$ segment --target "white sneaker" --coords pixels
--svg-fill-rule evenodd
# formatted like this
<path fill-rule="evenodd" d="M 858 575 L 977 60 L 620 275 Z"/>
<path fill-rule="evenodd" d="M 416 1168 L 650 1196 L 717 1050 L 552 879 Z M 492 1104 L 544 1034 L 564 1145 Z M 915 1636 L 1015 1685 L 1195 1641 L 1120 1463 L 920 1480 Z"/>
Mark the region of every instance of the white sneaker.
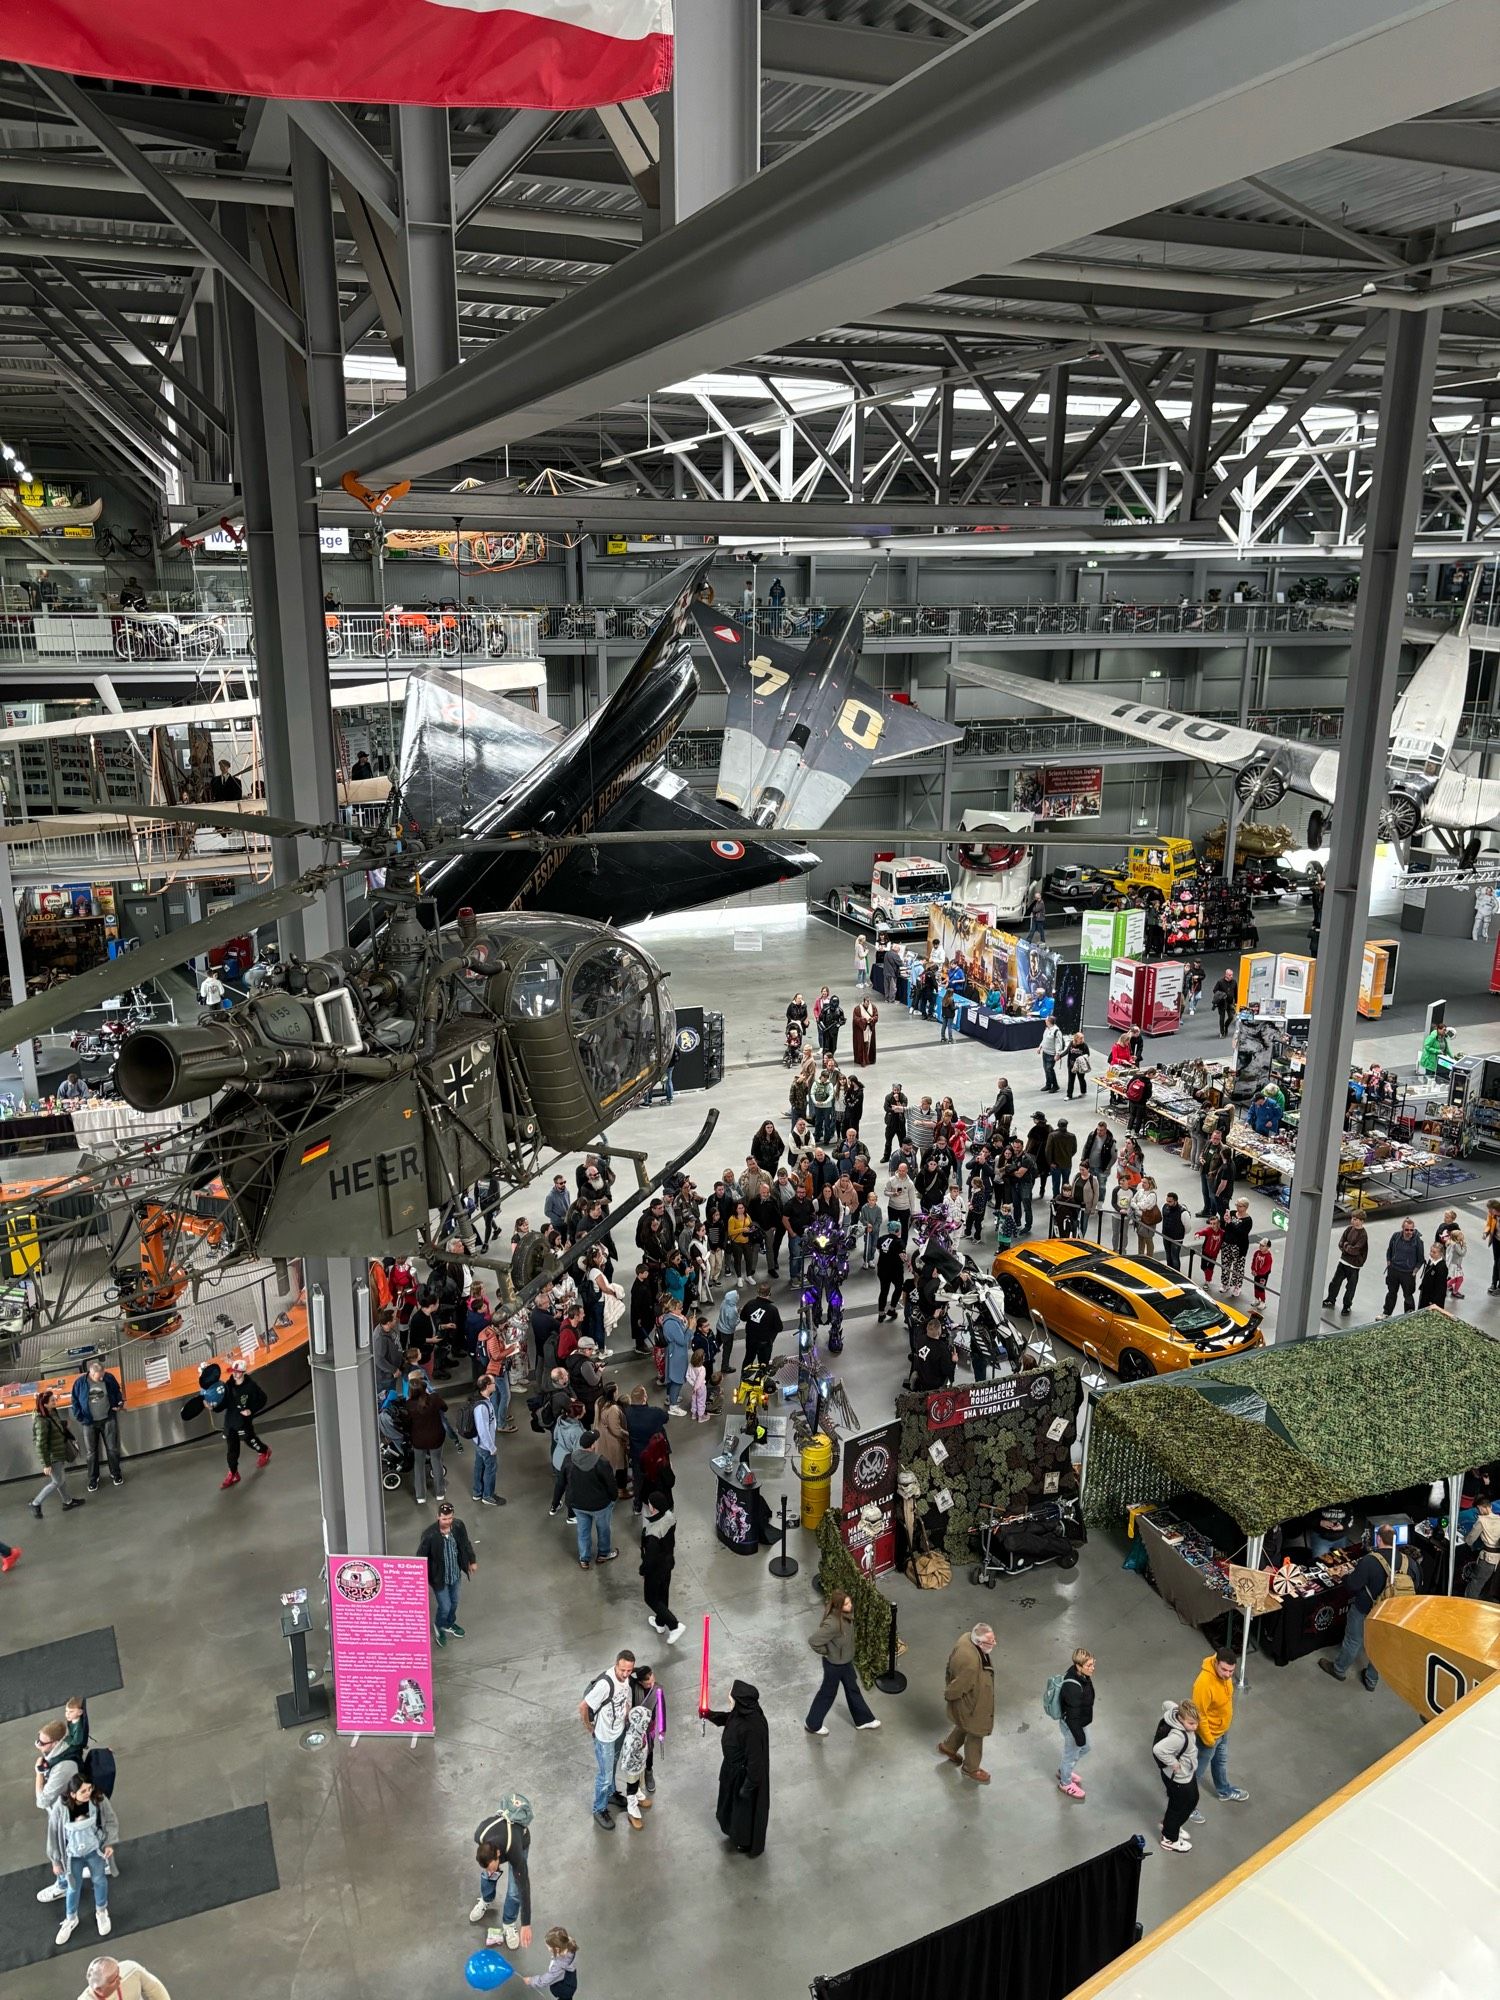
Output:
<path fill-rule="evenodd" d="M 473 1923 L 482 1922 L 492 1906 L 488 1904 L 481 1898 L 475 1904 L 469 1913 L 468 1922 Z"/>
<path fill-rule="evenodd" d="M 512 1950 L 519 1949 L 521 1941 L 521 1935 L 519 1927 L 513 1924 L 504 1924 L 503 1929 L 503 1939 L 507 1948 Z"/>
<path fill-rule="evenodd" d="M 112 1929 L 112 1921 L 107 1907 L 96 1907 L 95 1914 L 98 1934 L 102 1937 L 109 1935 Z"/>
<path fill-rule="evenodd" d="M 669 1406 L 669 1416 L 684 1416 L 689 1413 L 685 1408 L 680 1405 L 674 1404 Z"/>
<path fill-rule="evenodd" d="M 1162 1850 L 1180 1853 L 1192 1851 L 1192 1843 L 1185 1834 L 1180 1836 L 1176 1842 L 1164 1839 L 1160 1842 Z"/>
<path fill-rule="evenodd" d="M 36 1893 L 36 1901 L 43 1903 L 64 1899 L 65 1894 L 65 1886 L 60 1880 L 54 1880 L 53 1884 Z"/>
<path fill-rule="evenodd" d="M 873 1719 L 856 1725 L 857 1728 L 863 1730 L 872 1730 L 879 1729 L 882 1725 L 880 1719 Z"/>
<path fill-rule="evenodd" d="M 680 1641 L 684 1635 L 686 1628 L 680 1621 L 677 1625 L 666 1633 L 666 1640 L 669 1645 L 674 1645 Z"/>
<path fill-rule="evenodd" d="M 70 1939 L 78 1927 L 79 1920 L 78 1915 L 65 1916 L 56 1933 L 54 1942 L 58 1946 L 66 1944 Z"/>
<path fill-rule="evenodd" d="M 647 1622 L 649 1627 L 659 1635 L 663 1634 L 664 1629 L 654 1615 L 648 1614 Z"/>

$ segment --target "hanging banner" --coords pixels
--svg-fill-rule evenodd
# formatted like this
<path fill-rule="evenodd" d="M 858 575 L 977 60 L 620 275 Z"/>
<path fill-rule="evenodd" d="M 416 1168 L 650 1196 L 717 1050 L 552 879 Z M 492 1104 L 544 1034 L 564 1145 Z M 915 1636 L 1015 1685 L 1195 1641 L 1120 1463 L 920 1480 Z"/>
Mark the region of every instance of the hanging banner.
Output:
<path fill-rule="evenodd" d="M 432 1635 L 427 1563 L 423 1558 L 335 1555 L 329 1558 L 329 1594 L 336 1702 L 336 1728 L 340 1733 L 406 1736 L 434 1734 L 431 1661 Z"/>
<path fill-rule="evenodd" d="M 1032 809 L 1039 822 L 1071 821 L 1103 816 L 1103 766 L 1067 765 L 1042 767 L 1035 775 L 1039 781 L 1037 801 Z"/>
<path fill-rule="evenodd" d="M 888 1504 L 895 1499 L 901 1435 L 900 1422 L 891 1422 L 846 1439 L 842 1451 L 841 1509 L 851 1511 L 871 1503 Z"/>
<path fill-rule="evenodd" d="M 672 78 L 671 0 L 380 0 L 327 0 L 312 8 L 281 0 L 196 18 L 169 0 L 124 0 L 105 10 L 85 0 L 30 0 L 0 15 L 0 56 L 9 61 L 121 81 L 267 98 L 329 99 L 334 78 L 339 101 L 564 110 L 621 104 L 666 90 Z"/>
<path fill-rule="evenodd" d="M 1055 1383 L 1053 1375 L 1044 1370 L 929 1393 L 925 1401 L 928 1431 L 951 1429 L 975 1419 L 1011 1414 L 1023 1408 L 1040 1408 L 1052 1399 Z"/>

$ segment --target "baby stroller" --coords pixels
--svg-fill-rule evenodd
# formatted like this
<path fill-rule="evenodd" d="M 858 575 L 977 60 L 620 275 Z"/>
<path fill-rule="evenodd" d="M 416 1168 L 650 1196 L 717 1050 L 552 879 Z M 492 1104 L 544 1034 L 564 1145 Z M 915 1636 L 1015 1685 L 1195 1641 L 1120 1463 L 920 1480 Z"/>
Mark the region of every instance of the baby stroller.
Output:
<path fill-rule="evenodd" d="M 1015 1577 L 1038 1567 L 1056 1564 L 1061 1570 L 1072 1570 L 1078 1564 L 1078 1545 L 1087 1538 L 1076 1498 L 1042 1502 L 1017 1514 L 1003 1514 L 997 1506 L 985 1505 L 980 1509 L 981 1560 L 970 1572 L 971 1583 L 993 1588 L 1000 1577 Z"/>
<path fill-rule="evenodd" d="M 801 1063 L 804 1050 L 805 1030 L 803 1024 L 795 1020 L 789 1020 L 786 1025 L 785 1044 L 783 1058 L 784 1067 L 795 1068 Z"/>
<path fill-rule="evenodd" d="M 412 1465 L 412 1450 L 410 1444 L 404 1442 L 398 1445 L 382 1433 L 380 1439 L 380 1456 L 381 1482 L 384 1490 L 393 1492 L 399 1490 Z"/>

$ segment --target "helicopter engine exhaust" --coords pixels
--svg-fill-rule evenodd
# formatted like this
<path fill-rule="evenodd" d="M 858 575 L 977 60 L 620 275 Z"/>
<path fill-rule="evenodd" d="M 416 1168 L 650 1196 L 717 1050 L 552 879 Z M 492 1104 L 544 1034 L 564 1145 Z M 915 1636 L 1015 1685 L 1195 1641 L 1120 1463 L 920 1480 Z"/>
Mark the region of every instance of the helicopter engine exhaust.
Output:
<path fill-rule="evenodd" d="M 276 1080 L 315 1079 L 322 1076 L 349 1075 L 378 1080 L 394 1075 L 397 1064 L 384 1058 L 358 1057 L 311 1046 L 272 1047 L 256 1038 L 251 1015 L 238 1020 L 146 1028 L 127 1036 L 117 1062 L 116 1080 L 122 1096 L 136 1110 L 151 1111 L 191 1103 L 231 1084 L 255 1090 Z"/>

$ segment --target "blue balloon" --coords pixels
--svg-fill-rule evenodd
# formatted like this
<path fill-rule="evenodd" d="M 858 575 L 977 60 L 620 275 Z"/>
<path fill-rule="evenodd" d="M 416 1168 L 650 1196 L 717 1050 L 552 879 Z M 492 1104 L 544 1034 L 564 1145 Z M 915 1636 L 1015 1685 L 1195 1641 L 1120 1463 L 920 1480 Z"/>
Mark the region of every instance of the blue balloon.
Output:
<path fill-rule="evenodd" d="M 486 1947 L 475 1951 L 468 1960 L 465 1969 L 466 1980 L 471 1987 L 483 1992 L 495 1991 L 513 1976 L 514 1968 L 498 1950 Z"/>

